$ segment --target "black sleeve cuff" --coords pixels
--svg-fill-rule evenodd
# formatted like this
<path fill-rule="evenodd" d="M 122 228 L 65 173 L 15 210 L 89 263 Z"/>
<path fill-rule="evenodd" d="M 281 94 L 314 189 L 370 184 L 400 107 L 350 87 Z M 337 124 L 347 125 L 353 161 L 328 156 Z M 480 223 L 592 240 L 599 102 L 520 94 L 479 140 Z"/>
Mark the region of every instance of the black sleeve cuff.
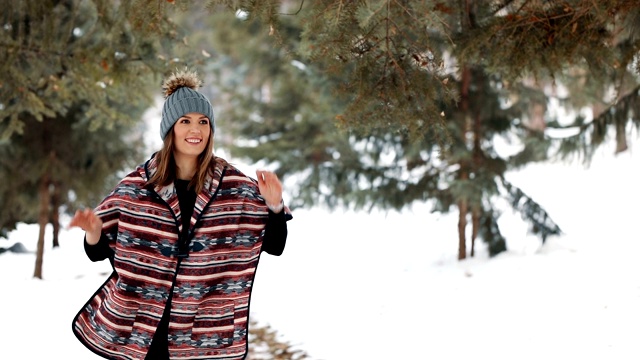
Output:
<path fill-rule="evenodd" d="M 269 210 L 269 215 L 265 230 L 262 247 L 262 250 L 272 255 L 278 256 L 282 254 L 284 250 L 288 233 L 286 222 L 292 218 L 291 214 L 286 213 L 284 210 L 278 213 L 275 213 Z"/>
<path fill-rule="evenodd" d="M 87 244 L 85 235 L 84 242 L 84 246 L 85 252 L 91 261 L 101 261 L 108 258 L 113 266 L 113 260 L 115 254 L 113 250 L 109 245 L 109 239 L 103 234 L 102 234 L 98 243 L 94 245 Z"/>

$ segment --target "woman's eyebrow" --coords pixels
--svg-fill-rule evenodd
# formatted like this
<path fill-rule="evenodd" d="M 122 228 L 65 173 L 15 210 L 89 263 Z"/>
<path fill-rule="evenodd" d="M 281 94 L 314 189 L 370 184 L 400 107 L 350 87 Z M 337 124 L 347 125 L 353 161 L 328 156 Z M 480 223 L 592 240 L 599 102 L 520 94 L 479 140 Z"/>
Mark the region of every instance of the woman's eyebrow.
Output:
<path fill-rule="evenodd" d="M 195 117 L 195 118 L 199 120 L 206 119 L 208 120 L 208 117 L 206 115 L 202 115 L 199 117 Z M 180 119 L 193 119 L 194 117 L 190 117 L 186 115 L 184 115 L 179 118 Z"/>

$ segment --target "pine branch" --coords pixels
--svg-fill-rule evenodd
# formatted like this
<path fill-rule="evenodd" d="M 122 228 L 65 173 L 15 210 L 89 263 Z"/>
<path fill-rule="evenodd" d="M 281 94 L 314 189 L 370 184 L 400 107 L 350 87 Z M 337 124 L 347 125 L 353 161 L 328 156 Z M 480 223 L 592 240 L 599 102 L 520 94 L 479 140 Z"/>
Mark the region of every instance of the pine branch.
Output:
<path fill-rule="evenodd" d="M 478 233 L 478 235 L 487 245 L 490 256 L 494 256 L 507 250 L 506 241 L 500 230 L 497 220 L 499 218 L 499 214 L 495 211 L 491 209 L 483 209 L 479 223 L 480 227 Z"/>
<path fill-rule="evenodd" d="M 622 97 L 591 121 L 586 124 L 580 116 L 571 124 L 562 126 L 554 122 L 548 124 L 551 128 L 568 130 L 573 129 L 577 130 L 575 135 L 559 138 L 555 138 L 549 135 L 545 137 L 560 145 L 556 154 L 562 159 L 565 159 L 577 152 L 582 155 L 584 161 L 589 162 L 591 157 L 600 145 L 604 144 L 610 129 L 613 128 L 617 133 L 616 139 L 617 145 L 617 152 L 625 150 L 626 139 L 624 132 L 627 124 L 631 122 L 640 128 L 640 84 L 626 95 Z"/>
<path fill-rule="evenodd" d="M 546 211 L 536 202 L 519 188 L 506 181 L 506 179 L 502 178 L 502 184 L 507 191 L 507 198 L 513 209 L 520 213 L 522 219 L 529 223 L 529 229 L 532 234 L 539 236 L 544 244 L 549 236 L 563 234 L 558 225 L 554 222 Z"/>

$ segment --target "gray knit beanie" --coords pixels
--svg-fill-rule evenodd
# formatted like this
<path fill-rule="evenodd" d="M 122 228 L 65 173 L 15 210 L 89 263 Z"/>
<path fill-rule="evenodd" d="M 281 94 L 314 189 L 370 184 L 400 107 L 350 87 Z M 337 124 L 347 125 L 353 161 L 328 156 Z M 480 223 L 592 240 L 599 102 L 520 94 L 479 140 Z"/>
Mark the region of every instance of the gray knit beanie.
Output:
<path fill-rule="evenodd" d="M 201 84 L 196 73 L 186 69 L 174 73 L 163 82 L 163 88 L 165 100 L 162 112 L 162 119 L 160 129 L 161 138 L 164 140 L 177 120 L 185 114 L 193 112 L 200 113 L 208 117 L 210 121 L 210 125 L 213 133 L 215 132 L 215 123 L 212 105 L 204 95 L 197 91 Z"/>

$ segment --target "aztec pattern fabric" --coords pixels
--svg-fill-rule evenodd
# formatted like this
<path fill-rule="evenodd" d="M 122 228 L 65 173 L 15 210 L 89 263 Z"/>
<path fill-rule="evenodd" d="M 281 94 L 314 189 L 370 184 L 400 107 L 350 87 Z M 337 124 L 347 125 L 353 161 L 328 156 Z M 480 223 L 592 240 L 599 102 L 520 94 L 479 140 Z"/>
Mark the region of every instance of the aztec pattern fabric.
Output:
<path fill-rule="evenodd" d="M 250 295 L 260 255 L 264 230 L 268 217 L 268 210 L 254 180 L 246 176 L 229 164 L 217 166 L 202 192 L 197 197 L 189 232 L 191 239 L 187 258 L 178 256 L 182 224 L 177 195 L 173 185 L 162 187 L 144 186 L 155 170 L 155 160 L 153 158 L 122 180 L 107 198 L 96 208 L 96 212 L 103 222 L 103 233 L 115 251 L 114 272 L 78 313 L 73 322 L 74 333 L 85 346 L 102 357 L 123 360 L 144 359 L 162 316 L 171 290 L 173 294 L 169 327 L 169 350 L 171 359 L 244 359 L 248 350 L 247 339 Z"/>

